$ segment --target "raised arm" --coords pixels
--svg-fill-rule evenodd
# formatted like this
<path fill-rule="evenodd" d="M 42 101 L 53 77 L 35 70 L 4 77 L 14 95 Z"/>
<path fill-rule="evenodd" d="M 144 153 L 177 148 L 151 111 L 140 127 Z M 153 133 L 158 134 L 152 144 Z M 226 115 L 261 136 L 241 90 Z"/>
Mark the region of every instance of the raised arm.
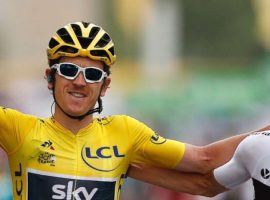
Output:
<path fill-rule="evenodd" d="M 205 175 L 200 174 L 196 173 L 183 173 L 176 170 L 172 170 L 168 169 L 155 167 L 151 166 L 141 165 L 130 165 L 128 176 L 132 178 L 138 179 L 145 182 L 163 187 L 174 191 L 187 193 L 195 195 L 200 195 L 210 197 L 212 197 L 218 194 L 227 190 L 227 189 L 218 183 L 215 179 L 212 172 Z"/>
<path fill-rule="evenodd" d="M 0 148 L 1 148 L 7 153 L 9 153 L 15 149 L 20 145 L 22 140 L 26 137 L 28 131 L 31 127 L 31 126 L 35 124 L 37 120 L 34 116 L 26 115 L 17 111 L 12 109 L 6 108 L 0 106 Z"/>
<path fill-rule="evenodd" d="M 218 194 L 227 190 L 226 188 L 231 189 L 244 182 L 251 178 L 251 174 L 250 171 L 254 172 L 254 169 L 249 166 L 256 166 L 258 156 L 261 154 L 257 152 L 264 152 L 267 145 L 263 144 L 262 145 L 262 141 L 266 142 L 264 137 L 269 137 L 262 134 L 261 135 L 255 134 L 257 135 L 252 135 L 242 141 L 239 145 L 231 160 L 230 161 L 214 170 L 214 176 L 212 171 L 204 175 L 197 173 L 185 173 L 174 170 L 159 168 L 151 166 L 139 165 L 135 165 L 131 166 L 129 172 L 129 176 L 146 182 L 164 187 L 175 191 L 184 192 L 196 195 L 210 196 L 214 196 Z"/>
<path fill-rule="evenodd" d="M 216 195 L 222 192 L 226 191 L 226 188 L 219 184 L 215 179 L 213 173 L 213 169 L 229 161 L 234 153 L 239 143 L 251 133 L 247 133 L 228 138 L 202 147 L 186 144 L 185 152 L 183 158 L 175 169 L 168 169 L 150 166 L 142 165 L 132 165 L 129 170 L 128 175 L 129 177 L 170 189 L 175 191 L 189 193 L 195 195 L 201 195 L 211 197 Z"/>
<path fill-rule="evenodd" d="M 176 168 L 177 169 L 181 171 L 188 172 L 195 172 L 203 174 L 205 174 L 227 162 L 232 158 L 232 156 L 236 149 L 239 143 L 251 133 L 246 133 L 244 134 L 238 135 L 218 141 L 202 147 L 188 144 L 186 144 L 186 149 L 183 157 Z"/>
<path fill-rule="evenodd" d="M 186 144 L 186 149 L 183 157 L 176 168 L 181 171 L 188 172 L 195 172 L 205 174 L 222 165 L 228 162 L 232 157 L 239 143 L 249 135 L 255 132 L 259 132 L 269 130 L 270 126 L 265 127 L 260 129 L 259 130 L 234 136 L 218 141 L 202 147 Z"/>

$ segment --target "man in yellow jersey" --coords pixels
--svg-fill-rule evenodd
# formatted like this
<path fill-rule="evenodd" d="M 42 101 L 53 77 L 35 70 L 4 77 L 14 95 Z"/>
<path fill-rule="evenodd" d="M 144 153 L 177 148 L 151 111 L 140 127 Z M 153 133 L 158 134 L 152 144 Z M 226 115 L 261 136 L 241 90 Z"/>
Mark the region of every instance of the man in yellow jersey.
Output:
<path fill-rule="evenodd" d="M 0 107 L 0 145 L 8 155 L 13 186 L 14 200 L 36 200 L 61 199 L 114 200 L 119 199 L 120 190 L 130 164 L 141 163 L 175 170 L 206 173 L 229 160 L 240 142 L 245 138 L 247 134 L 240 135 L 202 147 L 195 146 L 163 138 L 157 134 L 151 129 L 137 120 L 125 115 L 117 115 L 104 118 L 94 118 L 93 113 L 102 111 L 102 98 L 111 82 L 110 71 L 116 59 L 112 39 L 101 27 L 91 23 L 81 22 L 68 24 L 57 31 L 50 40 L 47 51 L 49 65 L 45 73 L 48 83 L 48 87 L 52 92 L 55 103 L 54 115 L 46 119 L 42 119 L 7 108 Z"/>

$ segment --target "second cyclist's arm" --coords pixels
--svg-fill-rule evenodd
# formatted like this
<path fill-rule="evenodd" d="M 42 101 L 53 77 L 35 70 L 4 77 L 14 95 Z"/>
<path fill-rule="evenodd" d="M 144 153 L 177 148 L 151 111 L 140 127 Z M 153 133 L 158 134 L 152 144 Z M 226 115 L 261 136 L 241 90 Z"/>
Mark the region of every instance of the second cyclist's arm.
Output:
<path fill-rule="evenodd" d="M 174 191 L 187 193 L 195 195 L 200 195 L 210 197 L 212 197 L 218 194 L 227 190 L 227 189 L 218 183 L 215 179 L 212 172 L 204 175 L 197 173 L 186 173 L 180 172 L 176 170 L 162 168 L 144 165 L 132 165 L 129 169 L 128 176 L 145 182 L 166 188 Z"/>

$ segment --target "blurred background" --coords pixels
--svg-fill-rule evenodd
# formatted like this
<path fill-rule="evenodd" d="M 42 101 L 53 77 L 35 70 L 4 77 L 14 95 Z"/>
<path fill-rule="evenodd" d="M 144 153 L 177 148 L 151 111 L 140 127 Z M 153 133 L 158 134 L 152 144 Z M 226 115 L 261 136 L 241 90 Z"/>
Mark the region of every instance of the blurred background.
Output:
<path fill-rule="evenodd" d="M 48 90 L 44 78 L 44 71 L 47 66 L 46 53 L 47 45 L 51 35 L 60 27 L 70 22 L 79 21 L 89 21 L 100 25 L 109 32 L 114 41 L 117 57 L 117 61 L 112 70 L 112 84 L 104 100 L 104 115 L 121 114 L 128 114 L 144 122 L 163 136 L 199 145 L 203 145 L 232 135 L 257 129 L 269 124 L 268 114 L 270 110 L 270 83 L 269 79 L 270 75 L 270 23 L 270 0 L 226 0 L 221 1 L 209 0 L 200 2 L 195 0 L 135 0 L 80 0 L 36 1 L 32 0 L 10 1 L 0 0 L 0 75 L 0 105 L 17 109 L 21 111 L 43 117 L 51 116 L 52 96 Z M 211 199 L 197 196 L 193 196 L 172 192 L 133 180 L 128 178 L 122 192 L 122 200 L 152 199 L 159 200 L 200 200 Z M 12 199 L 10 179 L 5 154 L 0 151 L 0 200 L 7 200 Z M 212 199 L 221 200 L 246 200 L 253 199 L 253 188 L 251 183 L 247 182 L 234 190 L 222 194 Z"/>

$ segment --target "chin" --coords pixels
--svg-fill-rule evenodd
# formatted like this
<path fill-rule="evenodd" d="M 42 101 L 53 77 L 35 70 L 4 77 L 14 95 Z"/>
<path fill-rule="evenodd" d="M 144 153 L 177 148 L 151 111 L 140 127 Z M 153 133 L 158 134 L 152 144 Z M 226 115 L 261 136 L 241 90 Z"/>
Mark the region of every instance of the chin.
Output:
<path fill-rule="evenodd" d="M 79 116 L 83 115 L 89 111 L 87 110 L 85 111 L 73 111 L 69 113 L 74 116 Z"/>
<path fill-rule="evenodd" d="M 83 115 L 89 111 L 89 109 L 85 109 L 79 108 L 77 109 L 71 108 L 68 109 L 68 114 L 72 115 L 73 116 L 78 116 Z"/>

